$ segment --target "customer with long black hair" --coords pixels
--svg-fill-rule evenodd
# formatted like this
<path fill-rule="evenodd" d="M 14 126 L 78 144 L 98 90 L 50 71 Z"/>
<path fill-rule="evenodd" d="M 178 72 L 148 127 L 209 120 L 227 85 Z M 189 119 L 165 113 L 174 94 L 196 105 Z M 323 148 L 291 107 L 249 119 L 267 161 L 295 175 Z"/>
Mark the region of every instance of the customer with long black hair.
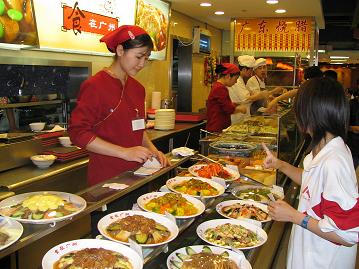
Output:
<path fill-rule="evenodd" d="M 292 222 L 293 224 L 287 259 L 287 269 L 338 268 L 354 269 L 355 265 L 359 230 L 359 216 L 358 187 L 351 154 L 349 149 L 345 143 L 349 120 L 349 109 L 348 102 L 342 87 L 338 82 L 328 78 L 315 78 L 307 81 L 301 86 L 294 104 L 295 113 L 299 130 L 311 137 L 310 153 L 306 156 L 303 163 L 304 169 L 298 168 L 278 159 L 263 145 L 267 153 L 264 163 L 265 168 L 277 168 L 301 186 L 300 190 L 298 211 L 285 202 L 280 200 L 269 204 L 269 215 L 276 221 Z"/>

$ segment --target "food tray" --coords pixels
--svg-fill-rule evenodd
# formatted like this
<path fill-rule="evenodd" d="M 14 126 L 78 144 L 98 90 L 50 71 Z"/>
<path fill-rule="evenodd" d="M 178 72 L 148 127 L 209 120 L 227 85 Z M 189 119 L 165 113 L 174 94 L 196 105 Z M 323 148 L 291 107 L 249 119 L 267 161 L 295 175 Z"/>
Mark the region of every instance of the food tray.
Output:
<path fill-rule="evenodd" d="M 244 142 L 234 142 L 220 141 L 216 141 L 218 142 L 211 143 L 209 146 L 209 150 L 211 154 L 216 154 L 230 156 L 249 157 L 253 151 L 257 148 L 255 144 Z"/>

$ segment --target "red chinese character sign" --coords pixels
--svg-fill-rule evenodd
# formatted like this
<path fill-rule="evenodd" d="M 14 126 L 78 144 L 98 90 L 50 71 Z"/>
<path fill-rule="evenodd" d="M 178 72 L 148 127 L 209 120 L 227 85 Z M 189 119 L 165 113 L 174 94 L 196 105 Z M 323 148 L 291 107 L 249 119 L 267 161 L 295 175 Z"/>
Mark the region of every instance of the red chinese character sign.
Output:
<path fill-rule="evenodd" d="M 239 19 L 235 20 L 235 34 L 234 38 L 235 42 L 234 47 L 235 52 L 250 51 L 286 52 L 309 52 L 311 48 L 312 40 L 314 36 L 313 21 L 311 18 L 265 18 L 261 19 Z"/>
<path fill-rule="evenodd" d="M 109 53 L 104 43 L 100 43 L 99 40 L 103 35 L 115 29 L 124 24 L 135 24 L 136 0 L 50 0 L 34 0 L 35 12 L 40 44 L 40 48 L 44 48 L 74 52 L 80 52 L 98 54 Z"/>

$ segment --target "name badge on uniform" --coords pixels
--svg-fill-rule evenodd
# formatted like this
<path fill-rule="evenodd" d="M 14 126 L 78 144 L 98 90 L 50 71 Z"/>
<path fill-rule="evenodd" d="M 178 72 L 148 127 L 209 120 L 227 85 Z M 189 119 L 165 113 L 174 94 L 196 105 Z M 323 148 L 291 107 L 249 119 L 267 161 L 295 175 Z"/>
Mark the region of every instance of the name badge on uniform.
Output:
<path fill-rule="evenodd" d="M 145 120 L 143 119 L 134 119 L 136 120 L 132 120 L 132 130 L 134 131 L 141 130 L 145 129 Z"/>

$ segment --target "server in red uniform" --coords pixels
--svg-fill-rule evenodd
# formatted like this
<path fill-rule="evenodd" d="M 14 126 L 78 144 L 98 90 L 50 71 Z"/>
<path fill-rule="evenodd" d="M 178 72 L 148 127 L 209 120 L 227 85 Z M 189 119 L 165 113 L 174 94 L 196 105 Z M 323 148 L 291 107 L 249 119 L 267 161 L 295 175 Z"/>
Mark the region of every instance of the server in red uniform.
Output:
<path fill-rule="evenodd" d="M 231 114 L 238 113 L 246 113 L 246 108 L 242 105 L 236 106 L 237 104 L 231 101 L 227 87 L 233 86 L 236 82 L 239 76 L 240 72 L 239 68 L 235 65 L 230 63 L 226 63 L 217 65 L 216 72 L 220 78 L 216 81 L 213 85 L 207 101 L 207 124 L 206 129 L 211 132 L 222 132 L 222 130 L 230 126 L 231 122 Z"/>
<path fill-rule="evenodd" d="M 116 54 L 113 63 L 108 67 L 100 71 L 81 85 L 76 107 L 72 113 L 70 121 L 69 134 L 72 142 L 90 152 L 90 158 L 88 170 L 88 183 L 93 185 L 135 168 L 145 161 L 154 157 L 158 159 L 162 165 L 166 166 L 168 162 L 163 153 L 157 150 L 146 134 L 144 116 L 145 89 L 134 77 L 144 66 L 150 55 L 153 46 L 150 36 L 140 26 L 124 25 L 102 37 L 100 41 L 106 43 L 108 50 Z"/>

